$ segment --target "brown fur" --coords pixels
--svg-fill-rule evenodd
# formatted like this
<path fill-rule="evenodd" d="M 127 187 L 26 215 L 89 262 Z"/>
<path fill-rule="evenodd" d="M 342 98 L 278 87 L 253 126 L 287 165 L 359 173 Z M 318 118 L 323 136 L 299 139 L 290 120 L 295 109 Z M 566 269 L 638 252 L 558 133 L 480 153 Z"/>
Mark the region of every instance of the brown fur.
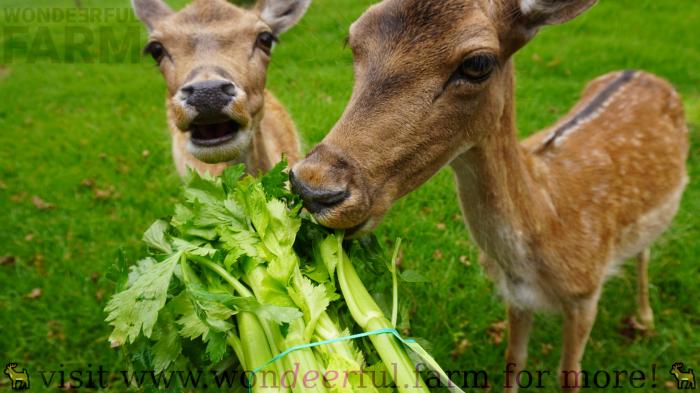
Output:
<path fill-rule="evenodd" d="M 262 0 L 256 8 L 248 10 L 233 5 L 223 0 L 197 0 L 179 12 L 173 12 L 159 0 L 134 0 L 135 9 L 150 31 L 150 42 L 160 42 L 168 53 L 159 66 L 167 82 L 167 115 L 172 138 L 174 160 L 179 173 L 183 175 L 187 167 L 217 175 L 229 165 L 241 162 L 247 164 L 248 172 L 266 171 L 282 158 L 283 153 L 292 164 L 298 159 L 300 148 L 297 133 L 291 118 L 279 102 L 265 87 L 269 55 L 256 47 L 256 41 L 259 34 L 266 31 L 280 33 L 295 23 L 308 6 L 308 1 L 300 0 L 286 3 L 299 5 L 301 9 L 286 20 L 282 21 L 274 15 L 270 16 L 269 7 L 278 4 L 278 0 Z M 190 136 L 188 129 L 192 120 L 192 111 L 185 106 L 179 96 L 181 88 L 192 83 L 223 78 L 232 82 L 239 88 L 235 99 L 226 109 L 228 115 L 242 125 L 240 133 L 249 134 L 243 141 L 232 147 L 222 148 L 215 153 L 208 152 L 202 156 L 189 144 Z"/>
<path fill-rule="evenodd" d="M 346 189 L 350 198 L 317 214 L 318 221 L 331 227 L 367 231 L 374 227 L 395 200 L 418 187 L 449 162 L 454 170 L 465 220 L 482 253 L 483 264 L 509 305 L 510 337 L 506 359 L 517 367 L 507 380 L 514 386 L 513 374 L 524 367 L 533 310 L 556 309 L 565 315 L 561 369 L 562 387 L 568 391 L 578 391 L 575 380 L 605 278 L 625 259 L 639 254 L 639 312 L 642 323 L 651 329 L 654 319 L 648 302 L 646 272 L 649 246 L 671 223 L 687 180 L 685 165 L 688 149 L 688 139 L 681 100 L 670 84 L 648 73 L 636 72 L 601 103 L 601 92 L 622 74 L 613 72 L 594 81 L 584 90 L 581 100 L 563 120 L 520 143 L 516 140 L 512 54 L 526 43 L 543 24 L 568 21 L 595 3 L 591 0 L 572 0 L 565 2 L 514 0 L 387 0 L 369 9 L 351 28 L 350 42 L 355 56 L 356 85 L 345 113 L 328 135 L 293 171 L 296 180 L 316 189 Z M 486 82 L 462 84 L 449 82 L 461 61 L 475 53 L 489 53 L 499 59 L 499 64 Z M 575 118 L 581 120 L 548 145 L 544 145 L 553 130 Z M 587 105 L 596 110 L 588 116 L 580 117 Z M 400 82 L 386 84 L 400 74 Z"/>

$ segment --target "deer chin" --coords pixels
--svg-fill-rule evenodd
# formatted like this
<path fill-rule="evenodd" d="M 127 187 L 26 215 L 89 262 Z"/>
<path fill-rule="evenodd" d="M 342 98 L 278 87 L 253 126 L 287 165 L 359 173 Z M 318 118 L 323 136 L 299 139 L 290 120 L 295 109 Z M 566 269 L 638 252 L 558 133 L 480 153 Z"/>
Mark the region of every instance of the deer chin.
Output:
<path fill-rule="evenodd" d="M 345 238 L 351 239 L 360 237 L 371 232 L 376 226 L 380 220 L 376 220 L 371 218 L 367 219 L 356 225 L 352 226 L 340 226 L 333 222 L 326 219 L 324 213 L 316 214 L 315 213 L 314 217 L 319 224 L 328 228 L 341 229 L 345 230 Z"/>
<path fill-rule="evenodd" d="M 210 164 L 229 162 L 243 162 L 247 156 L 252 144 L 253 131 L 249 129 L 242 129 L 239 123 L 234 120 L 227 120 L 219 123 L 207 124 L 192 124 L 189 129 L 188 136 L 187 151 L 200 161 Z"/>
<path fill-rule="evenodd" d="M 352 206 L 342 205 L 337 208 L 333 208 L 315 213 L 314 217 L 318 223 L 326 227 L 336 229 L 344 229 L 346 238 L 353 238 L 360 237 L 373 231 L 376 226 L 383 220 L 384 213 L 375 214 L 364 210 L 354 209 L 358 206 Z"/>
<path fill-rule="evenodd" d="M 352 228 L 346 229 L 345 233 L 345 237 L 349 239 L 359 238 L 373 231 L 377 225 L 381 222 L 381 218 L 369 218 L 362 223 Z"/>

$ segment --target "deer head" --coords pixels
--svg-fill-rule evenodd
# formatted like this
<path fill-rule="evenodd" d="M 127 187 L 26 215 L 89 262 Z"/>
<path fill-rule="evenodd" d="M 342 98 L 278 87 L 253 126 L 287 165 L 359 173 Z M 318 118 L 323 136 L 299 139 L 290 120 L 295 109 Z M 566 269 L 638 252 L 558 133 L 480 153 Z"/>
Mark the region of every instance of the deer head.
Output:
<path fill-rule="evenodd" d="M 386 0 L 367 10 L 350 28 L 349 43 L 354 55 L 355 84 L 351 98 L 342 116 L 324 140 L 293 168 L 292 185 L 321 223 L 329 227 L 368 231 L 376 225 L 395 200 L 415 189 L 458 155 L 496 136 L 504 122 L 512 122 L 512 75 L 511 56 L 533 37 L 542 25 L 566 22 L 595 4 L 594 0 Z"/>
<path fill-rule="evenodd" d="M 189 135 L 187 150 L 199 160 L 208 163 L 245 161 L 243 155 L 250 146 L 254 130 L 261 120 L 266 74 L 272 47 L 278 36 L 296 23 L 308 8 L 310 0 L 260 0 L 253 9 L 242 9 L 223 0 L 197 0 L 179 12 L 174 12 L 161 0 L 133 0 L 133 9 L 149 30 L 149 41 L 145 49 L 155 60 L 167 83 L 167 98 L 169 117 L 177 128 Z"/>

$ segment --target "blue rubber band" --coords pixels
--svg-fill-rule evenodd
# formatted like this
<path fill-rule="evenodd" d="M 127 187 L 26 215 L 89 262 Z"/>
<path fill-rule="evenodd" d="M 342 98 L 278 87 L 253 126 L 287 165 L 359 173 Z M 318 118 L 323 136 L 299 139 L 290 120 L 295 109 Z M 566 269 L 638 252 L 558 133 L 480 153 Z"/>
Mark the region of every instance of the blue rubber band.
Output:
<path fill-rule="evenodd" d="M 252 393 L 254 375 L 263 369 L 293 352 L 303 349 L 316 347 L 345 341 L 349 341 L 365 337 L 382 334 L 392 334 L 400 341 L 405 344 L 417 343 L 414 339 L 406 339 L 401 336 L 396 329 L 390 328 L 385 328 L 376 330 L 327 340 L 294 346 L 289 348 L 272 358 L 264 364 L 252 370 L 249 378 L 248 379 L 248 392 Z"/>

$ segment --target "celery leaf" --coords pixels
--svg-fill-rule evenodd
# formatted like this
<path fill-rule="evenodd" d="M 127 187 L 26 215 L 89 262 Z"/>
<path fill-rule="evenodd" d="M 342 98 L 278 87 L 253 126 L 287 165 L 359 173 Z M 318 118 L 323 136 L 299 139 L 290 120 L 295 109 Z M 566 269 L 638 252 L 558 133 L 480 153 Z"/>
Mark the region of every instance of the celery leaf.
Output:
<path fill-rule="evenodd" d="M 183 251 L 178 251 L 162 262 L 150 264 L 129 288 L 114 295 L 104 310 L 108 313 L 107 321 L 115 327 L 110 337 L 110 342 L 121 344 L 134 341 L 142 330 L 145 337 L 150 337 L 158 317 L 158 313 L 165 304 L 169 285 L 175 268 L 182 257 Z"/>

